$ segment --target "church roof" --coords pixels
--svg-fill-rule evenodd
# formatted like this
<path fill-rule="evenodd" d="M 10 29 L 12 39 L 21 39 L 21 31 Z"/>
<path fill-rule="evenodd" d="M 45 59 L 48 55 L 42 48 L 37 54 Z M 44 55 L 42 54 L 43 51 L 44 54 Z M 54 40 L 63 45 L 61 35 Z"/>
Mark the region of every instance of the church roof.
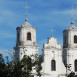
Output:
<path fill-rule="evenodd" d="M 57 38 L 56 38 L 52 36 L 53 37 L 48 38 L 48 43 L 46 43 L 44 44 L 44 48 L 52 48 L 61 49 L 61 45 L 57 43 Z"/>
<path fill-rule="evenodd" d="M 72 19 L 71 26 L 65 30 L 63 32 L 71 30 L 77 30 L 77 27 L 74 25 L 73 18 Z"/>
<path fill-rule="evenodd" d="M 71 23 L 71 26 L 68 28 L 66 29 L 69 30 L 77 29 L 77 27 L 73 24 L 75 23 Z"/>
<path fill-rule="evenodd" d="M 28 22 L 29 21 L 25 19 L 24 25 L 23 23 L 21 26 L 20 26 L 15 29 L 26 28 L 31 28 L 36 29 L 36 27 L 32 27 L 32 25 Z"/>
<path fill-rule="evenodd" d="M 27 15 L 27 9 L 30 7 L 25 7 L 26 9 L 26 14 L 25 23 L 20 26 L 23 27 L 32 27 L 32 25 L 28 22 Z"/>
<path fill-rule="evenodd" d="M 32 25 L 27 21 L 25 21 L 25 23 L 20 26 L 24 27 L 32 27 Z"/>

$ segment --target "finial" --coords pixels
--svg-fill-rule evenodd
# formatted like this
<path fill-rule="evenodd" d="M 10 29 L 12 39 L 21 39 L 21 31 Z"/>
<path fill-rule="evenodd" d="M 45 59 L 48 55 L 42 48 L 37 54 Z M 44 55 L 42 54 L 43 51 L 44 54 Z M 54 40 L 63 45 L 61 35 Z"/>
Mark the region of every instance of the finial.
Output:
<path fill-rule="evenodd" d="M 72 21 L 71 24 L 74 24 L 73 19 L 72 17 Z"/>
<path fill-rule="evenodd" d="M 57 31 L 53 29 L 53 25 L 51 28 L 51 30 L 49 30 L 51 33 L 53 37 L 53 33 Z"/>
<path fill-rule="evenodd" d="M 74 24 L 73 19 L 74 14 L 73 16 L 74 13 L 73 6 L 72 7 L 72 20 L 71 24 Z"/>
<path fill-rule="evenodd" d="M 27 9 L 30 7 L 26 6 L 25 9 L 26 7 L 26 16 L 25 21 L 28 21 L 27 16 Z"/>

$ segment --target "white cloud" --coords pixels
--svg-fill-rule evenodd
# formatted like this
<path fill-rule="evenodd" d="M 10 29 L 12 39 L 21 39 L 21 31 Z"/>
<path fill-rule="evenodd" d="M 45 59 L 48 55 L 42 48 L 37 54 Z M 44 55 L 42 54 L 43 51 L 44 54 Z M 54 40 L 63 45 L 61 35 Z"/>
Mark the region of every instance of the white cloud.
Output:
<path fill-rule="evenodd" d="M 4 9 L 0 11 L 0 23 L 7 23 L 5 24 L 12 22 L 12 17 L 16 16 L 15 15 L 13 11 L 9 10 L 6 10 Z"/>
<path fill-rule="evenodd" d="M 3 10 L 1 13 L 4 15 L 8 16 L 12 16 L 15 15 L 13 11 L 9 10 Z"/>
<path fill-rule="evenodd" d="M 72 10 L 60 10 L 58 11 L 54 11 L 50 13 L 61 14 L 72 14 L 70 15 L 75 14 L 73 15 L 77 14 L 77 10 L 73 10 L 73 13 Z"/>

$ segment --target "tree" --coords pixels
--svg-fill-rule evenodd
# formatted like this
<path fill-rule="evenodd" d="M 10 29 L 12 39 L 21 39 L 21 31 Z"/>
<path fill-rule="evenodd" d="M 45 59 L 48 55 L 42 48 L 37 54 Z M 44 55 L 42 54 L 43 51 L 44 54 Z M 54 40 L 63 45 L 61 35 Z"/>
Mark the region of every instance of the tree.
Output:
<path fill-rule="evenodd" d="M 0 54 L 0 76 L 3 76 L 4 72 L 3 74 L 5 65 L 4 60 L 2 54 Z"/>
<path fill-rule="evenodd" d="M 4 77 L 8 77 L 7 74 L 8 74 L 6 68 L 5 70 L 6 65 L 5 60 L 4 62 L 3 56 L 4 55 L 0 54 L 0 76 Z"/>
<path fill-rule="evenodd" d="M 32 56 L 32 58 L 26 55 L 24 55 L 23 59 L 21 61 L 18 60 L 18 61 L 12 61 L 10 62 L 8 61 L 8 57 L 7 57 L 7 63 L 5 63 L 2 55 L 0 55 L 0 70 L 1 70 L 1 73 L 0 74 L 2 77 L 34 77 L 34 74 L 32 73 L 32 71 L 34 69 L 36 70 L 36 74 L 37 76 L 41 76 L 41 73 L 40 73 L 41 69 L 42 69 L 41 64 L 39 62 L 38 56 L 36 55 L 35 56 Z M 33 58 L 33 59 L 32 59 Z"/>
<path fill-rule="evenodd" d="M 68 70 L 71 72 L 67 77 L 77 77 L 77 75 L 75 75 L 75 72 L 71 71 L 71 64 L 66 64 L 66 70 Z M 68 68 L 69 69 L 67 69 L 67 68 Z M 66 71 L 66 73 L 67 73 L 67 72 Z"/>
<path fill-rule="evenodd" d="M 41 76 L 41 72 L 40 72 L 42 69 L 41 63 L 39 62 L 39 58 L 37 54 L 35 56 L 35 60 L 34 65 L 35 63 L 35 69 L 37 73 L 37 76 L 41 77 L 39 76 Z"/>
<path fill-rule="evenodd" d="M 76 73 L 72 71 L 67 77 L 77 77 L 77 75 L 74 74 Z"/>

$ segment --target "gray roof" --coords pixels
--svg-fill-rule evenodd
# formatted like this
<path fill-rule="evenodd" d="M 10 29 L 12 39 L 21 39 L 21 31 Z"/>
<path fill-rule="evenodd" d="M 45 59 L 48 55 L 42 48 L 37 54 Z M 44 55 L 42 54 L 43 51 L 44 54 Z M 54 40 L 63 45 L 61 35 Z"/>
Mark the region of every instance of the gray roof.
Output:
<path fill-rule="evenodd" d="M 32 27 L 32 25 L 27 21 L 25 21 L 25 23 L 20 26 L 24 27 Z"/>
<path fill-rule="evenodd" d="M 72 19 L 71 26 L 65 30 L 77 30 L 77 27 L 74 25 L 73 18 Z"/>
<path fill-rule="evenodd" d="M 68 28 L 66 29 L 68 30 L 72 30 L 77 29 L 77 28 L 74 24 L 70 24 L 72 25 Z"/>
<path fill-rule="evenodd" d="M 71 26 L 62 32 L 69 31 L 77 31 L 77 28 L 74 24 L 73 20 L 72 18 Z"/>

